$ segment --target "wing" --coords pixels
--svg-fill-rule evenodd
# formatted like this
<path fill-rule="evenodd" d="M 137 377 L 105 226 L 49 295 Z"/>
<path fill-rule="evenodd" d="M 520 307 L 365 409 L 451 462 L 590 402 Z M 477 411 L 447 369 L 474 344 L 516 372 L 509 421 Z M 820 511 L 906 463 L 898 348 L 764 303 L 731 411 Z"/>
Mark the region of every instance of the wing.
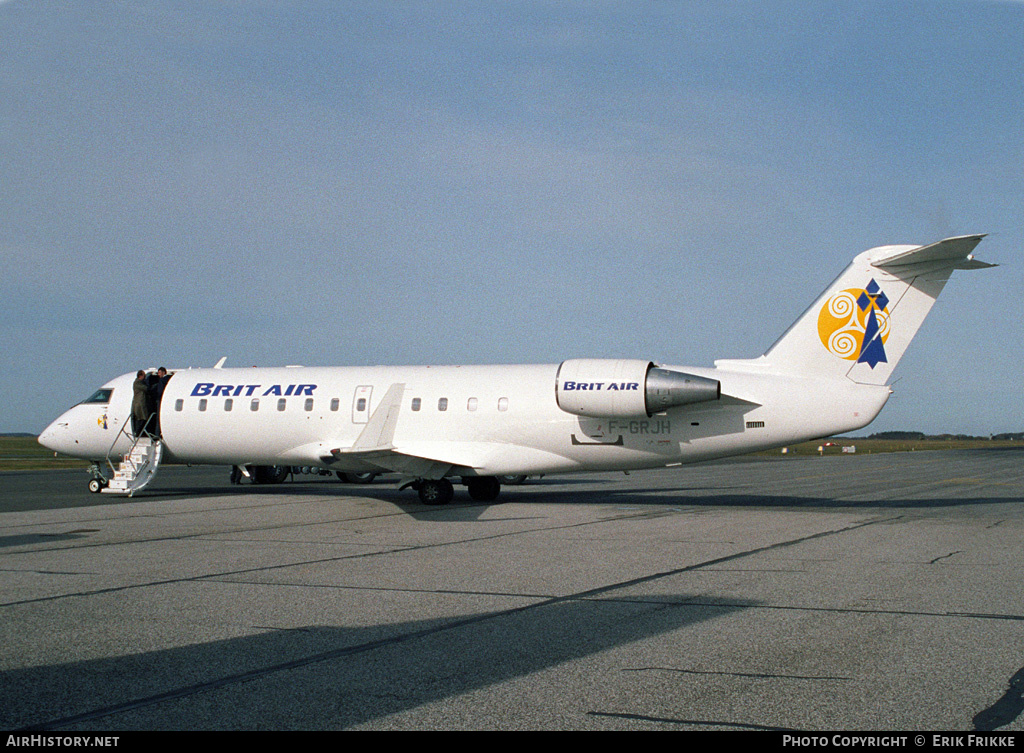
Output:
<path fill-rule="evenodd" d="M 353 461 L 387 471 L 423 478 L 436 479 L 452 473 L 466 472 L 481 475 L 498 475 L 521 472 L 525 469 L 540 467 L 544 468 L 571 465 L 571 461 L 560 455 L 527 447 L 497 442 L 457 441 L 408 441 L 395 445 L 394 436 L 406 385 L 396 383 L 390 387 L 369 419 L 366 426 L 351 447 L 336 447 L 329 450 L 331 460 L 335 462 Z"/>
<path fill-rule="evenodd" d="M 495 442 L 443 441 L 419 441 L 388 448 L 362 451 L 338 449 L 331 452 L 333 460 L 356 460 L 384 471 L 391 471 L 406 475 L 434 479 L 452 474 L 469 473 L 477 475 L 502 475 L 520 473 L 535 469 L 558 468 L 570 471 L 575 463 L 564 456 L 524 446 Z"/>

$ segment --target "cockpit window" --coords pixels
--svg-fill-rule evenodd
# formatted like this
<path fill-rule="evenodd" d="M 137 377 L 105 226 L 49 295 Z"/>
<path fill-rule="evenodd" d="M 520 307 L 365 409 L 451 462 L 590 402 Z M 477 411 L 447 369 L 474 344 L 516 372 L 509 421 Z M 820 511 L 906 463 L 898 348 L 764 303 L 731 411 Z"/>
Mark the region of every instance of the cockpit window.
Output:
<path fill-rule="evenodd" d="M 101 388 L 95 392 L 92 396 L 83 401 L 83 404 L 109 404 L 113 389 L 109 388 Z"/>

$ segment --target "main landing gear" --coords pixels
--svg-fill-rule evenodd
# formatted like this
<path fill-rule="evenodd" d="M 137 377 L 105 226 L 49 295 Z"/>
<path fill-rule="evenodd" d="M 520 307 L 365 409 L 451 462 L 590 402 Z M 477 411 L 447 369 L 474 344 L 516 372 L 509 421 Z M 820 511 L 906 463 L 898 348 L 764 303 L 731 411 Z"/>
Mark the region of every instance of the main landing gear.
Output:
<path fill-rule="evenodd" d="M 450 503 L 454 496 L 454 488 L 452 482 L 445 478 L 440 479 L 422 479 L 410 485 L 417 490 L 421 502 L 426 505 L 433 506 L 444 505 Z M 501 485 L 498 478 L 491 476 L 465 477 L 461 480 L 467 488 L 469 495 L 473 500 L 485 502 L 496 500 L 500 493 Z"/>
<path fill-rule="evenodd" d="M 433 480 L 429 479 L 421 480 L 418 485 L 417 490 L 420 499 L 423 504 L 432 506 L 449 504 L 454 496 L 454 489 L 452 483 L 443 477 L 442 479 Z"/>
<path fill-rule="evenodd" d="M 357 484 L 371 484 L 379 474 L 372 472 L 364 472 L 360 473 L 352 472 L 339 472 L 335 475 L 343 482 Z"/>
<path fill-rule="evenodd" d="M 501 486 L 499 480 L 495 477 L 483 476 L 485 477 L 471 477 L 464 480 L 469 494 L 472 499 L 476 501 L 494 501 L 499 495 Z"/>

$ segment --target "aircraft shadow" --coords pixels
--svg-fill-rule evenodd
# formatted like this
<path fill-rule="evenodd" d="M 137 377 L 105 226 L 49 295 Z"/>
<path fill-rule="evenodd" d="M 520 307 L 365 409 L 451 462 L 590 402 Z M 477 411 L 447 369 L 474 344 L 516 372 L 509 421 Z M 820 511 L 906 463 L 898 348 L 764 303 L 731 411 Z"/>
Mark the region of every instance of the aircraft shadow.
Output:
<path fill-rule="evenodd" d="M 33 545 L 43 543 L 64 542 L 73 541 L 86 538 L 85 532 L 70 532 L 59 534 L 38 534 L 36 533 L 5 536 L 0 536 L 0 548 Z"/>
<path fill-rule="evenodd" d="M 14 670 L 0 674 L 0 727 L 7 729 L 342 729 L 519 678 L 621 646 L 679 630 L 753 605 L 749 603 L 683 595 L 600 599 L 594 592 L 562 600 L 555 599 L 523 608 L 458 617 L 355 628 L 322 626 L 267 630 L 259 634 L 151 652 Z"/>
<path fill-rule="evenodd" d="M 834 494 L 823 481 L 820 491 L 797 494 L 786 493 L 783 481 L 779 493 L 749 493 L 750 484 L 720 483 L 709 485 L 685 482 L 685 478 L 671 486 L 640 486 L 620 487 L 613 477 L 592 477 L 554 476 L 531 480 L 522 486 L 505 485 L 498 502 L 473 502 L 463 487 L 457 485 L 455 500 L 451 505 L 435 508 L 422 505 L 412 490 L 399 491 L 394 481 L 378 479 L 376 483 L 365 485 L 341 483 L 332 477 L 300 477 L 282 484 L 230 486 L 227 482 L 227 468 L 214 474 L 206 469 L 197 478 L 192 469 L 181 467 L 157 480 L 153 487 L 132 498 L 105 496 L 98 500 L 108 504 L 147 500 L 154 501 L 204 496 L 258 495 L 320 497 L 328 498 L 367 497 L 391 503 L 412 516 L 425 519 L 473 519 L 482 511 L 506 502 L 517 501 L 539 506 L 547 503 L 588 505 L 599 504 L 682 506 L 691 507 L 754 507 L 820 509 L 875 507 L 886 509 L 938 508 L 965 505 L 1020 503 L 1023 498 L 1019 495 L 981 497 L 977 494 L 982 490 L 965 484 L 962 494 L 919 499 L 893 499 L 890 495 L 896 486 L 878 492 L 879 498 L 872 498 L 869 488 L 855 500 L 842 499 L 851 492 L 837 481 Z M 989 459 L 1020 457 L 1024 448 L 952 451 L 947 457 L 971 457 L 981 453 Z M 55 498 L 81 499 L 85 503 L 96 504 L 96 497 L 80 493 L 79 480 L 68 476 L 63 484 L 70 490 L 65 495 L 51 494 Z M 753 462 L 792 462 L 769 458 L 755 458 Z M 707 466 L 738 461 L 728 459 L 701 464 Z M 769 473 L 763 483 L 772 483 Z M 916 453 L 932 457 L 934 453 Z M 633 477 L 642 485 L 641 477 Z"/>
<path fill-rule="evenodd" d="M 245 493 L 287 496 L 364 497 L 394 504 L 413 517 L 434 520 L 440 517 L 452 520 L 476 519 L 482 511 L 511 502 L 521 502 L 541 506 L 547 504 L 587 505 L 604 504 L 679 507 L 738 507 L 823 509 L 876 507 L 886 509 L 940 508 L 967 505 L 1018 504 L 1024 501 L 1022 496 L 990 497 L 940 497 L 916 499 L 866 498 L 851 500 L 842 499 L 840 495 L 739 494 L 729 493 L 728 489 L 741 489 L 745 486 L 719 486 L 712 487 L 690 486 L 587 490 L 564 489 L 552 483 L 543 487 L 511 487 L 503 490 L 498 502 L 473 502 L 462 487 L 456 487 L 456 499 L 447 506 L 425 507 L 411 490 L 399 491 L 397 487 L 371 486 L 352 487 L 293 485 L 244 487 Z M 154 491 L 135 497 L 137 501 L 224 495 L 231 492 L 222 487 L 192 487 L 165 491 Z"/>
<path fill-rule="evenodd" d="M 706 507 L 795 508 L 809 509 L 866 508 L 901 509 L 951 507 L 964 505 L 1019 504 L 1024 501 L 1024 497 L 984 497 L 901 499 L 886 498 L 849 500 L 822 495 L 753 494 L 707 493 L 709 488 L 691 487 L 679 487 L 673 488 L 657 487 L 648 489 L 604 490 L 598 493 L 585 493 L 569 491 L 552 491 L 523 500 L 533 504 L 593 504 L 597 502 L 608 504 L 701 508 Z M 716 485 L 715 490 L 719 491 L 724 488 Z"/>

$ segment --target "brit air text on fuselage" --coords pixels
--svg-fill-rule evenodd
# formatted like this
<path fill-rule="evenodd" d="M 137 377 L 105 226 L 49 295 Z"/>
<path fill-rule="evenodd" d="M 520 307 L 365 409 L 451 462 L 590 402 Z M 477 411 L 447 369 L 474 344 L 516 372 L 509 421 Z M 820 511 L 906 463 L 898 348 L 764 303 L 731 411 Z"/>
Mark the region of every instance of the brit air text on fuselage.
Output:
<path fill-rule="evenodd" d="M 225 397 L 252 396 L 259 390 L 264 389 L 259 396 L 312 396 L 317 384 L 293 384 L 285 386 L 277 383 L 266 388 L 260 384 L 241 385 L 206 383 L 201 382 L 196 384 L 189 396 L 208 397 L 216 397 L 221 396 Z"/>

